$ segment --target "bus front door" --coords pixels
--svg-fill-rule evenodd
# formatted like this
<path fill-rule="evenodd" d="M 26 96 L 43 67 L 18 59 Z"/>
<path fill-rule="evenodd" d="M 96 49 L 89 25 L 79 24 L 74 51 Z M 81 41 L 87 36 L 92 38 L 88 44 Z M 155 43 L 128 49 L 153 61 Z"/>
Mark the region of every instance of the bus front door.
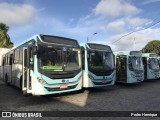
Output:
<path fill-rule="evenodd" d="M 126 56 L 120 56 L 116 57 L 116 62 L 117 76 L 117 82 L 126 82 L 127 77 L 126 73 L 127 75 L 127 73 L 126 69 L 127 71 L 126 66 L 126 58 L 127 60 Z"/>
<path fill-rule="evenodd" d="M 28 66 L 28 60 L 29 62 L 28 58 L 29 60 L 28 53 L 28 49 L 27 48 L 23 48 L 23 68 L 22 73 L 23 71 L 22 82 L 22 90 L 24 95 L 29 94 L 27 93 L 31 93 L 30 89 L 29 88 L 29 78 L 30 78 Z"/>
<path fill-rule="evenodd" d="M 147 71 L 148 73 L 147 68 L 147 57 L 143 57 L 142 60 L 143 60 L 144 72 L 144 78 L 146 81 L 147 77 Z"/>

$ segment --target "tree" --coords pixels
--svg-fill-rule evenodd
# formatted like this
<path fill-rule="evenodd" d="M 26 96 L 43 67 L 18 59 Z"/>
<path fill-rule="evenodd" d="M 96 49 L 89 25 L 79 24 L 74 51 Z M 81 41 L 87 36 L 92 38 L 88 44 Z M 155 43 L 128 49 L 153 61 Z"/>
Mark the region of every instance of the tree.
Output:
<path fill-rule="evenodd" d="M 157 54 L 158 55 L 160 55 L 160 40 L 154 40 L 147 43 L 147 44 L 142 50 L 143 53 L 148 53 L 153 52 Z"/>
<path fill-rule="evenodd" d="M 12 48 L 13 46 L 13 44 L 10 40 L 10 38 L 8 34 L 7 33 L 9 29 L 9 28 L 6 24 L 2 23 L 0 23 L 0 48 Z"/>

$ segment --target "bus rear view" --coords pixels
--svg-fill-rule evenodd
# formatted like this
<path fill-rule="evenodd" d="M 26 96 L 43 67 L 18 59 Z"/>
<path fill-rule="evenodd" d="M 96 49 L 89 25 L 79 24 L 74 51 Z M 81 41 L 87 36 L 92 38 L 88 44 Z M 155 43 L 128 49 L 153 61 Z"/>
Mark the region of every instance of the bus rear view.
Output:
<path fill-rule="evenodd" d="M 93 87 L 104 86 L 113 85 L 115 81 L 115 73 L 114 56 L 112 51 L 110 47 L 110 46 L 98 44 L 91 43 L 87 43 L 87 44 L 81 46 L 82 58 L 83 77 L 83 86 L 84 88 Z"/>

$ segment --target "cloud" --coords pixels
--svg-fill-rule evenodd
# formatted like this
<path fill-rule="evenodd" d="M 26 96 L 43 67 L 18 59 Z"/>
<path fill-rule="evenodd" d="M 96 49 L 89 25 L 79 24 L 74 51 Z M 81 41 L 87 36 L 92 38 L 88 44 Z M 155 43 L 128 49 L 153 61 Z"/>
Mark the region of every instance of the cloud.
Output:
<path fill-rule="evenodd" d="M 78 22 L 73 26 L 65 26 L 64 29 L 61 30 L 69 34 L 75 34 L 81 38 L 85 38 L 89 36 L 90 40 L 91 38 L 93 42 L 97 42 L 97 43 L 101 42 L 102 43 L 106 43 L 110 40 L 113 41 L 119 38 L 123 35 L 127 33 L 132 31 L 137 30 L 143 29 L 144 25 L 150 24 L 152 22 L 148 19 L 144 18 L 135 16 L 131 16 L 130 14 L 135 14 L 141 11 L 141 10 L 127 2 L 123 0 L 115 0 L 111 1 L 107 0 L 101 0 L 94 9 L 93 12 L 95 12 L 95 13 L 91 13 L 85 16 L 80 18 Z M 112 45 L 113 49 L 118 49 L 116 50 L 123 49 L 124 51 L 125 47 L 123 46 L 127 46 L 126 49 L 131 49 L 131 40 L 135 37 L 131 35 L 130 34 L 130 39 L 128 35 L 128 37 L 124 38 L 118 42 L 120 47 L 117 47 L 117 45 Z M 154 32 L 151 33 L 153 34 L 143 34 L 141 35 L 137 34 L 138 37 L 142 39 L 144 37 L 145 39 L 148 38 L 152 39 L 152 37 L 155 38 L 153 35 Z M 120 16 L 121 15 L 122 16 L 118 19 L 114 18 L 111 22 L 111 19 L 107 19 L 111 16 L 111 17 L 114 16 L 115 11 L 120 12 L 116 15 Z M 116 4 L 112 4 L 114 7 L 112 7 L 114 12 L 113 15 L 110 9 L 110 3 L 114 3 L 114 2 L 118 4 L 114 5 Z M 102 8 L 104 13 L 105 14 L 96 13 L 98 9 Z M 94 33 L 98 31 L 98 35 L 92 36 L 93 32 Z M 140 47 L 136 47 L 138 48 L 142 47 L 143 43 Z M 94 14 L 99 14 L 99 16 L 98 16 Z M 109 15 L 109 17 L 105 17 L 108 15 Z M 129 39 L 129 42 L 126 41 Z M 109 13 L 107 12 L 111 12 L 111 14 Z M 117 5 L 119 8 L 116 7 Z M 105 10 L 107 13 L 104 12 Z M 115 10 L 118 9 L 120 10 Z"/>
<path fill-rule="evenodd" d="M 142 10 L 133 5 L 127 1 L 121 0 L 101 0 L 93 10 L 93 12 L 79 19 L 76 26 L 72 26 L 73 28 L 67 30 L 68 32 L 79 33 L 86 35 L 88 32 L 88 34 L 92 34 L 94 32 L 106 32 L 112 35 L 118 33 L 127 32 L 128 28 L 131 32 L 131 30 L 134 30 L 141 25 L 149 21 L 150 20 L 138 17 L 131 16 L 142 11 Z M 118 19 L 114 18 L 114 19 L 111 17 L 115 17 L 116 15 Z M 113 19 L 110 19 L 111 18 Z"/>
<path fill-rule="evenodd" d="M 149 23 L 148 21 L 150 20 L 142 18 L 136 17 L 132 17 L 128 18 L 124 17 L 124 18 L 117 19 L 114 21 L 109 22 L 107 25 L 108 26 L 103 28 L 105 31 L 113 34 L 113 33 L 115 34 L 116 33 L 120 34 L 118 33 L 126 32 L 127 30 L 127 28 L 132 31 L 137 30 L 141 28 L 141 24 L 142 25 L 145 23 Z"/>
<path fill-rule="evenodd" d="M 141 10 L 131 4 L 126 2 L 127 1 L 121 0 L 101 0 L 98 4 L 94 10 L 94 11 L 96 15 L 101 15 L 115 17 L 120 16 L 124 14 L 129 15 L 139 13 Z"/>
<path fill-rule="evenodd" d="M 142 32 L 137 32 L 123 38 L 117 42 L 113 44 L 109 44 L 110 43 L 117 40 L 122 36 L 128 33 L 120 34 L 116 35 L 110 38 L 110 42 L 107 44 L 111 45 L 112 46 L 114 51 L 123 50 L 133 50 L 133 41 L 135 38 L 135 50 L 141 50 L 149 41 L 156 40 L 160 39 L 159 36 L 160 32 L 160 28 L 154 29 L 149 28 L 149 29 L 141 31 Z"/>
<path fill-rule="evenodd" d="M 146 0 L 146 1 L 141 4 L 145 4 L 143 5 L 147 4 L 150 4 L 156 2 L 160 2 L 160 0 Z"/>
<path fill-rule="evenodd" d="M 26 4 L 21 5 L 7 4 L 5 5 L 12 6 L 7 10 L 10 12 L 16 17 L 12 19 L 7 19 L 4 21 L 8 21 L 8 23 L 22 25 L 18 27 L 14 27 L 14 29 L 10 28 L 11 37 L 18 43 L 17 39 L 18 40 L 22 40 L 21 37 L 26 38 L 30 37 L 32 35 L 41 33 L 46 34 L 50 34 L 68 37 L 70 38 L 74 38 L 82 42 L 86 41 L 87 36 L 92 42 L 101 43 L 106 43 L 114 41 L 118 39 L 123 35 L 133 30 L 137 30 L 142 29 L 147 25 L 151 24 L 153 22 L 148 19 L 136 16 L 135 14 L 141 11 L 143 11 L 132 5 L 126 1 L 122 0 L 101 0 L 94 9 L 92 13 L 89 14 L 78 19 L 76 18 L 67 19 L 66 21 L 56 18 L 56 16 L 45 14 L 46 11 L 45 8 L 35 10 L 33 6 Z M 156 28 L 157 29 L 148 29 L 141 32 L 135 33 L 124 38 L 115 44 L 112 44 L 111 46 L 113 50 L 133 50 L 132 44 L 135 36 L 136 42 L 135 40 L 136 49 L 140 50 L 141 48 L 145 46 L 149 40 L 158 39 L 160 33 L 160 29 Z M 5 17 L 4 13 L 1 10 L 0 14 L 3 13 L 2 18 L 4 19 Z M 24 15 L 19 11 L 23 11 L 25 8 Z M 98 34 L 93 36 L 94 32 L 98 32 Z M 115 2 L 117 5 L 113 4 L 109 5 Z M 42 14 L 38 12 L 44 11 Z M 24 7 L 28 5 L 30 7 Z M 18 10 L 14 9 L 18 7 Z M 7 16 L 11 16 L 8 13 Z M 32 24 L 26 24 L 30 22 Z M 36 15 L 34 14 L 36 10 Z M 0 5 L 0 9 L 2 9 Z M 10 9 L 13 8 L 13 10 Z M 16 16 L 21 16 L 19 17 Z"/>
<path fill-rule="evenodd" d="M 0 18 L 0 22 L 3 22 L 9 25 L 23 25 L 29 23 L 33 21 L 35 16 L 35 11 L 36 11 L 34 7 L 28 4 L 22 4 L 22 5 L 7 3 L 0 3 L 0 13 L 1 17 Z"/>
<path fill-rule="evenodd" d="M 112 22 L 111 22 L 107 25 L 106 30 L 110 32 L 116 33 L 119 32 L 117 33 L 124 32 L 124 30 L 125 22 L 122 20 L 117 20 Z"/>
<path fill-rule="evenodd" d="M 99 31 L 102 29 L 102 25 L 103 27 L 105 23 L 106 25 L 106 20 L 103 19 L 103 17 L 96 17 L 92 15 L 86 15 L 85 17 L 79 18 L 79 19 L 76 24 L 71 26 L 69 23 L 69 25 L 65 25 L 63 29 L 61 30 L 64 31 L 67 33 L 71 34 L 75 34 L 87 37 L 87 36 Z"/>
<path fill-rule="evenodd" d="M 127 18 L 126 20 L 129 25 L 133 27 L 137 27 L 145 23 L 148 23 L 149 20 L 147 19 L 136 17 L 134 18 Z"/>
<path fill-rule="evenodd" d="M 36 16 L 35 19 L 36 20 L 32 22 L 32 23 L 24 25 L 15 26 L 11 26 L 9 32 L 9 34 L 12 39 L 16 44 L 20 41 L 24 39 L 26 39 L 36 34 L 51 34 L 55 35 L 57 34 L 58 36 L 58 32 L 62 32 L 64 30 L 65 26 L 61 21 L 62 20 L 57 19 L 53 17 L 46 17 Z M 23 39 L 21 38 L 23 35 Z M 60 34 L 63 35 L 63 34 L 64 33 Z"/>
<path fill-rule="evenodd" d="M 148 21 L 150 22 L 145 23 L 145 25 L 149 25 L 153 23 L 153 21 Z"/>

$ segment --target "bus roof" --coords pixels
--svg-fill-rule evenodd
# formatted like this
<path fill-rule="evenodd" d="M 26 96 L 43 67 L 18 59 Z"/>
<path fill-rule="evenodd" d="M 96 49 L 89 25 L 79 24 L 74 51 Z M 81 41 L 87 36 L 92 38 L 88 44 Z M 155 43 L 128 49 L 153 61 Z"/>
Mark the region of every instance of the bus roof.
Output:
<path fill-rule="evenodd" d="M 112 52 L 112 50 L 110 46 L 102 44 L 92 43 L 85 43 L 87 44 L 82 44 L 80 45 L 86 48 L 87 46 L 89 49 L 98 50 L 107 51 Z"/>
<path fill-rule="evenodd" d="M 35 35 L 22 42 L 16 46 L 15 46 L 9 50 L 9 51 L 4 54 L 6 54 L 18 47 L 23 44 L 30 41 L 31 40 L 36 39 L 34 38 L 40 37 L 38 33 L 37 35 Z"/>
<path fill-rule="evenodd" d="M 34 40 L 38 40 L 36 39 L 39 38 L 42 42 L 46 43 L 44 42 L 50 42 L 52 41 L 48 38 L 51 37 L 64 38 L 67 40 L 73 41 L 77 43 L 74 43 L 75 46 L 75 44 L 79 46 L 78 42 L 77 41 L 77 40 L 72 39 L 64 37 L 51 35 L 37 34 L 33 36 L 22 42 L 16 46 L 12 48 L 7 52 L 5 53 L 8 53 L 18 47 L 25 43 L 30 41 L 34 39 Z M 42 40 L 44 41 L 41 40 L 42 36 L 44 38 L 45 36 L 46 40 Z M 56 39 L 56 42 L 60 42 L 58 40 L 60 39 Z M 65 44 L 64 42 L 63 44 Z M 70 41 L 70 43 L 71 43 L 71 42 Z M 72 43 L 73 45 L 73 42 Z M 62 44 L 62 43 L 61 42 L 61 44 Z"/>
<path fill-rule="evenodd" d="M 12 50 L 27 42 L 29 42 L 29 41 L 34 39 L 40 36 L 39 35 L 38 33 L 37 35 L 35 35 L 31 37 L 26 40 L 25 40 L 16 46 L 11 49 Z"/>

